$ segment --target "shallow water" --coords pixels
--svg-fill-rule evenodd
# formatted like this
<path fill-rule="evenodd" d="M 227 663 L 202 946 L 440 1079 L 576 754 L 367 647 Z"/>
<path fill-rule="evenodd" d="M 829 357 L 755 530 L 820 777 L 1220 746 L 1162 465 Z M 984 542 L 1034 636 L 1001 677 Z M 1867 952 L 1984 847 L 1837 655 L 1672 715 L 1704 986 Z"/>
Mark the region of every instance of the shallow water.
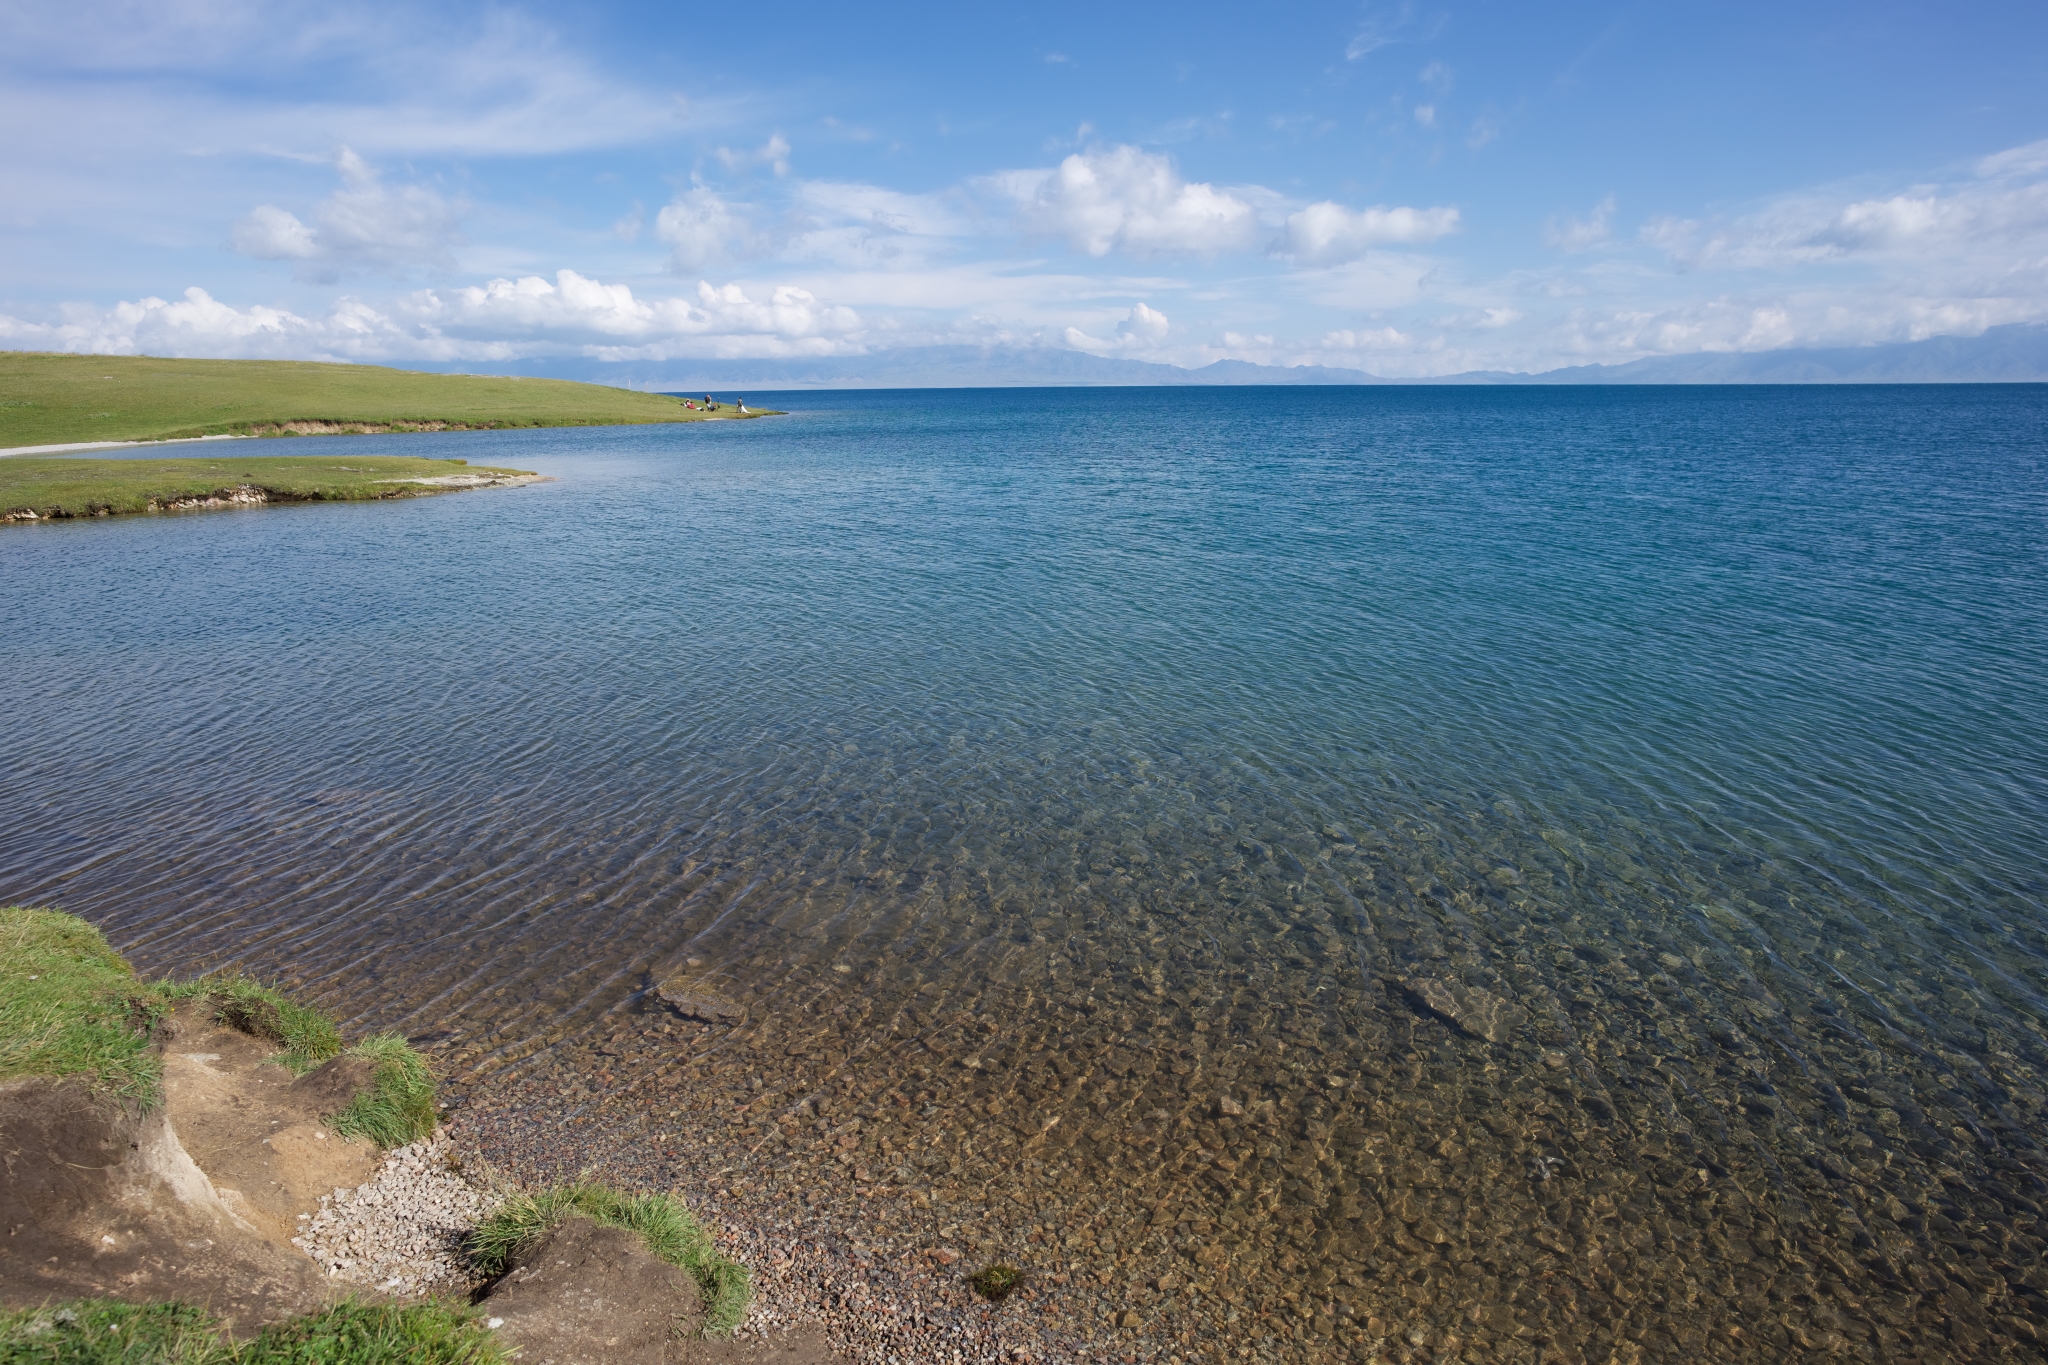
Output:
<path fill-rule="evenodd" d="M 543 1078 L 577 1100 L 624 1036 L 764 1098 L 745 1134 L 749 1176 L 884 1191 L 887 1209 L 1081 1275 L 1115 1263 L 1172 1350 L 1243 1340 L 1274 1351 L 1572 1356 L 1850 1352 L 1874 1359 L 1962 1359 L 2042 1350 L 2048 754 L 2048 393 L 2025 387 L 1875 389 L 1103 391 L 786 395 L 789 418 L 665 429 L 342 438 L 348 451 L 444 454 L 544 471 L 557 483 L 375 506 L 305 506 L 11 529 L 0 535 L 0 671 L 12 722 L 0 772 L 0 896 L 85 913 L 148 970 L 232 963 L 289 980 L 360 1027 L 400 1027 L 438 1049 L 456 1093 Z M 669 1018 L 647 987 L 677 971 L 750 1010 L 743 1026 L 643 1033 Z"/>

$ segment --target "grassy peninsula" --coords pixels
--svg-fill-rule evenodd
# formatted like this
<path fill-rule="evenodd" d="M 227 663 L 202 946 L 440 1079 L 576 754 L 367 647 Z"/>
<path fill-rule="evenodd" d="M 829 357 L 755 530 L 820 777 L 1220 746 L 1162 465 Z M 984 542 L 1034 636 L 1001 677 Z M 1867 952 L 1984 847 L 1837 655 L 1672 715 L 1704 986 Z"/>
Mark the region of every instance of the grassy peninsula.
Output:
<path fill-rule="evenodd" d="M 741 417 L 729 402 L 714 413 L 692 409 L 676 398 L 563 380 L 432 374 L 372 366 L 312 362 L 176 359 L 0 351 L 0 450 L 41 445 L 174 439 L 213 435 L 282 435 L 661 423 Z"/>
<path fill-rule="evenodd" d="M 15 457 L 0 460 L 0 524 L 298 501 L 367 501 L 532 482 L 540 476 L 525 470 L 468 465 L 465 461 L 365 455 L 354 457 L 298 457 L 89 459 L 70 457 Z"/>

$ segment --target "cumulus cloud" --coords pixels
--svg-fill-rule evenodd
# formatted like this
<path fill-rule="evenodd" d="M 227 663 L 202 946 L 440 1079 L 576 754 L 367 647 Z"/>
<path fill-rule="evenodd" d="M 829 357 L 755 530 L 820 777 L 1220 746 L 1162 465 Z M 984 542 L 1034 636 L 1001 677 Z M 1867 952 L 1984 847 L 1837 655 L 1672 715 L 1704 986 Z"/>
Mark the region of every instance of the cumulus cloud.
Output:
<path fill-rule="evenodd" d="M 1069 348 L 1099 353 L 1156 351 L 1164 345 L 1172 327 L 1166 315 L 1139 301 L 1117 326 L 1114 336 L 1109 339 L 1096 338 L 1076 327 L 1067 327 L 1062 334 Z"/>
<path fill-rule="evenodd" d="M 737 283 L 719 287 L 700 281 L 694 298 L 640 299 L 626 284 L 609 284 L 563 269 L 551 280 L 537 276 L 494 280 L 483 286 L 418 293 L 405 302 L 404 315 L 415 327 L 442 337 L 488 340 L 537 340 L 576 346 L 601 359 L 666 358 L 686 355 L 755 356 L 836 354 L 855 349 L 862 322 L 853 310 L 824 303 L 795 285 L 772 288 L 765 300 L 752 299 Z"/>
<path fill-rule="evenodd" d="M 420 185 L 386 186 L 373 167 L 345 146 L 333 158 L 342 186 L 311 212 L 311 224 L 275 204 L 261 204 L 232 226 L 229 239 L 236 252 L 258 259 L 302 262 L 306 277 L 331 280 L 351 268 L 398 274 L 411 267 L 451 265 L 464 206 Z"/>
<path fill-rule="evenodd" d="M 1616 206 L 1615 197 L 1610 193 L 1600 201 L 1585 219 L 1567 218 L 1547 223 L 1544 238 L 1546 245 L 1565 251 L 1580 251 L 1607 241 L 1610 235 L 1611 222 Z"/>
<path fill-rule="evenodd" d="M 1359 259 L 1374 247 L 1389 244 L 1419 244 L 1434 241 L 1458 229 L 1460 212 L 1454 207 L 1413 208 L 1384 206 L 1355 210 L 1323 200 L 1286 217 L 1284 233 L 1274 250 L 1304 266 L 1331 266 Z"/>
<path fill-rule="evenodd" d="M 1209 255 L 1251 247 L 1258 235 L 1258 214 L 1253 204 L 1241 194 L 1205 183 L 1185 181 L 1168 157 L 1127 145 L 1070 155 L 1052 170 L 1006 172 L 985 182 L 1017 202 L 1019 223 L 1028 233 L 1065 239 L 1073 249 L 1097 258 L 1118 251 L 1136 256 Z"/>
<path fill-rule="evenodd" d="M 380 308 L 354 299 L 340 299 L 325 317 L 310 317 L 260 305 L 239 309 L 192 287 L 177 302 L 151 296 L 102 311 L 73 308 L 57 322 L 38 322 L 0 314 L 0 344 L 83 353 L 372 360 L 502 360 L 535 355 L 579 355 L 600 359 L 659 359 L 688 357 L 769 357 L 858 353 L 863 347 L 864 322 L 853 309 L 831 304 L 796 286 L 773 287 L 757 298 L 738 285 L 700 282 L 693 296 L 642 299 L 624 284 L 608 284 L 565 269 L 553 277 L 499 278 L 477 287 L 417 291 Z"/>

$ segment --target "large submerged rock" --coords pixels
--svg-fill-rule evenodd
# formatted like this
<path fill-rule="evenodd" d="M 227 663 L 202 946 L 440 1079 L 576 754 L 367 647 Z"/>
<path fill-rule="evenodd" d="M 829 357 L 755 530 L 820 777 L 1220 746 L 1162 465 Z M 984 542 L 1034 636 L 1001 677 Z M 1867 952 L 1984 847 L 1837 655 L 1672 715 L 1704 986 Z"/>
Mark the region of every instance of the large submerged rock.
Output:
<path fill-rule="evenodd" d="M 1473 1038 L 1495 1044 L 1504 1041 L 1526 1018 L 1525 1011 L 1502 997 L 1481 988 L 1435 978 L 1412 977 L 1399 980 L 1397 985 L 1410 1001 Z"/>
<path fill-rule="evenodd" d="M 688 976 L 678 975 L 664 980 L 654 989 L 658 998 L 684 1016 L 715 1024 L 742 1024 L 747 1018 L 747 1010 Z"/>

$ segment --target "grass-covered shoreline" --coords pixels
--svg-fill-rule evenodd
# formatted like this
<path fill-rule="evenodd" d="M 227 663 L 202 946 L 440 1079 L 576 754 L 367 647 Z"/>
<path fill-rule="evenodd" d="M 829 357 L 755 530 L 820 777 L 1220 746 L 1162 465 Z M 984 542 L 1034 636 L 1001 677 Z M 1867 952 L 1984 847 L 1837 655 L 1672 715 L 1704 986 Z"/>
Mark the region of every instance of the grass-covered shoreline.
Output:
<path fill-rule="evenodd" d="M 59 519 L 274 502 L 378 500 L 532 481 L 537 476 L 528 471 L 466 464 L 460 460 L 365 456 L 86 459 L 74 457 L 17 457 L 0 460 L 0 523 Z"/>
<path fill-rule="evenodd" d="M 238 975 L 216 975 L 187 980 L 143 981 L 91 924 L 58 910 L 0 906 L 0 1079 L 83 1077 L 99 1092 L 151 1109 L 161 1102 L 162 1063 L 154 1042 L 159 1024 L 180 1005 L 194 1004 L 215 1020 L 278 1046 L 274 1060 L 295 1073 L 304 1073 L 345 1053 L 369 1064 L 370 1082 L 347 1107 L 330 1116 L 331 1127 L 344 1138 L 364 1138 L 391 1149 L 425 1137 L 435 1129 L 434 1082 L 424 1060 L 397 1034 L 372 1035 L 349 1048 L 331 1019 L 258 982 Z"/>
<path fill-rule="evenodd" d="M 311 362 L 178 359 L 0 351 L 0 450 L 39 445 L 178 439 L 222 434 L 273 435 L 666 423 L 769 415 L 756 412 L 741 414 L 729 403 L 716 413 L 693 409 L 674 397 L 554 379 L 432 374 L 372 366 Z"/>

